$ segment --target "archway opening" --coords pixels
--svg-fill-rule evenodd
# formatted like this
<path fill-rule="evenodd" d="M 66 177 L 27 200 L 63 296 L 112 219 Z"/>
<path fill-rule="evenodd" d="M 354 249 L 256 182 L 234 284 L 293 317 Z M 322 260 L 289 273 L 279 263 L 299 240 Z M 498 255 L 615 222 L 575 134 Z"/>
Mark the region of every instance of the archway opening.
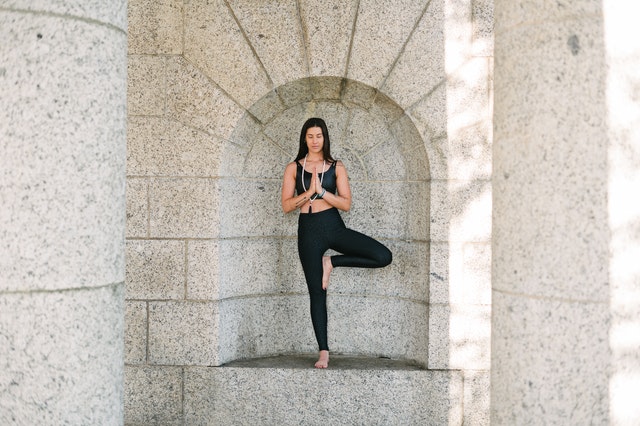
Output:
<path fill-rule="evenodd" d="M 286 354 L 314 352 L 316 348 L 309 316 L 308 295 L 296 248 L 297 213 L 282 214 L 279 201 L 282 175 L 286 164 L 292 161 L 297 151 L 300 127 L 309 116 L 323 117 L 328 123 L 334 157 L 343 161 L 349 173 L 353 196 L 352 211 L 342 214 L 347 226 L 368 234 L 381 241 L 394 252 L 394 263 L 383 270 L 335 269 L 328 297 L 330 347 L 334 353 L 408 360 L 426 366 L 428 349 L 429 205 L 429 165 L 424 143 L 412 122 L 393 101 L 375 89 L 355 81 L 329 77 L 317 77 L 291 82 L 266 95 L 247 111 L 238 123 L 221 159 L 218 281 L 218 364 L 234 360 Z"/>

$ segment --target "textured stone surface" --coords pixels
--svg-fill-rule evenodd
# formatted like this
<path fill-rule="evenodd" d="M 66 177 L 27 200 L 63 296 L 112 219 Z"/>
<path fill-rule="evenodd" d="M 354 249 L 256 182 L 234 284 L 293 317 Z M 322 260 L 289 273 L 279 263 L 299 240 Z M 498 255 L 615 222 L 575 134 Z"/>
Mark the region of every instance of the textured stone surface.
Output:
<path fill-rule="evenodd" d="M 501 367 L 492 369 L 492 423 L 503 424 L 515 424 L 521 419 L 542 418 L 551 423 L 594 424 L 607 424 L 609 409 L 609 383 L 608 378 L 609 364 L 602 361 L 610 359 L 608 329 L 610 322 L 607 303 L 586 303 L 514 296 L 494 291 L 493 298 L 494 317 L 501 318 L 500 322 L 493 322 L 492 339 L 493 365 Z"/>
<path fill-rule="evenodd" d="M 141 364 L 146 362 L 147 356 L 147 331 L 148 327 L 147 316 L 147 303 L 142 301 L 127 301 L 125 304 L 125 322 L 124 343 L 125 347 L 124 362 L 127 364 Z"/>
<path fill-rule="evenodd" d="M 186 298 L 193 300 L 215 300 L 220 298 L 219 277 L 220 262 L 226 260 L 220 258 L 220 246 L 218 240 L 187 241 L 187 291 Z"/>
<path fill-rule="evenodd" d="M 391 3 L 377 0 L 368 0 L 360 3 L 358 18 L 355 26 L 348 72 L 348 77 L 357 80 L 374 87 L 378 88 L 404 46 L 415 24 L 425 8 L 424 2 L 416 0 L 404 0 Z M 379 48 L 384 45 L 384 49 Z"/>
<path fill-rule="evenodd" d="M 382 90 L 404 108 L 408 108 L 443 81 L 445 63 L 444 34 L 444 0 L 433 0 L 428 3 L 427 8 L 419 23 L 384 83 Z"/>
<path fill-rule="evenodd" d="M 183 417 L 182 409 L 183 401 L 183 378 L 182 368 L 166 366 L 159 367 L 149 366 L 126 366 L 124 384 L 124 422 L 128 425 L 159 424 L 176 424 L 181 422 Z"/>
<path fill-rule="evenodd" d="M 428 342 L 429 346 L 428 365 L 429 369 L 458 369 L 489 370 L 491 362 L 491 305 L 455 304 L 430 304 L 429 309 L 429 335 Z"/>
<path fill-rule="evenodd" d="M 428 322 L 429 312 L 427 304 L 394 298 L 365 297 L 345 295 L 328 295 L 328 327 L 329 345 L 332 350 L 338 353 L 357 354 L 405 359 L 412 360 L 423 365 L 427 365 Z"/>
<path fill-rule="evenodd" d="M 316 76 L 330 75 L 335 76 L 344 75 L 346 68 L 349 43 L 357 10 L 357 2 L 338 0 L 304 0 L 299 2 L 300 6 L 300 13 L 306 33 L 307 50 L 309 58 L 310 74 Z M 322 13 L 318 13 L 321 9 Z"/>
<path fill-rule="evenodd" d="M 490 425 L 490 391 L 490 373 L 486 371 L 471 370 L 464 373 L 464 418 L 462 424 L 467 425 L 487 426 Z"/>
<path fill-rule="evenodd" d="M 185 11 L 185 57 L 200 69 L 226 92 L 233 94 L 235 100 L 244 107 L 248 108 L 256 101 L 273 88 L 268 76 L 241 32 L 234 17 L 224 1 L 219 0 L 208 2 L 190 2 L 184 5 Z"/>
<path fill-rule="evenodd" d="M 148 360 L 150 364 L 171 365 L 216 365 L 216 358 L 217 354 L 216 339 L 218 332 L 217 318 L 218 314 L 216 305 L 212 303 L 194 302 L 156 301 L 158 302 L 149 302 L 149 323 Z"/>
<path fill-rule="evenodd" d="M 435 181 L 431 181 L 431 239 L 435 241 L 459 241 L 488 242 L 491 237 L 491 218 L 492 210 L 491 183 L 487 181 Z"/>
<path fill-rule="evenodd" d="M 23 0 L 3 0 L 2 5 L 3 9 L 13 9 L 17 11 L 27 10 L 35 14 L 42 13 L 48 13 L 60 15 L 64 15 L 72 19 L 79 18 L 89 20 L 94 20 L 99 22 L 117 27 L 123 31 L 127 30 L 127 0 L 118 0 L 107 3 L 97 0 L 31 0 L 27 1 Z"/>
<path fill-rule="evenodd" d="M 223 367 L 214 369 L 194 368 L 185 368 L 185 421 L 192 425 L 208 424 L 215 418 L 217 424 L 279 424 L 286 425 L 299 424 L 318 425 L 330 423 L 343 424 L 399 425 L 410 424 L 437 425 L 448 424 L 460 424 L 462 420 L 462 377 L 456 372 L 444 372 L 388 370 L 373 369 L 365 370 L 330 369 L 319 372 L 313 369 L 285 368 L 266 369 L 262 368 Z"/>
<path fill-rule="evenodd" d="M 243 111 L 237 102 L 215 84 L 199 69 L 181 56 L 167 58 L 167 112 L 168 116 L 187 125 L 207 132 L 219 138 L 228 139 Z"/>
<path fill-rule="evenodd" d="M 128 177 L 126 184 L 126 238 L 139 237 L 148 237 L 148 219 L 149 215 L 148 208 L 148 179 L 139 179 Z"/>
<path fill-rule="evenodd" d="M 272 82 L 276 86 L 307 76 L 308 74 L 306 53 L 304 49 L 303 36 L 297 4 L 292 2 L 257 2 L 250 0 L 230 0 L 229 4 L 246 36 L 260 58 Z"/>
<path fill-rule="evenodd" d="M 165 104 L 166 61 L 164 57 L 141 55 L 129 55 L 128 59 L 127 98 L 127 109 L 129 115 L 154 115 L 158 116 L 164 114 Z"/>
<path fill-rule="evenodd" d="M 158 238 L 174 238 L 178 237 L 187 238 L 211 238 L 217 236 L 218 229 L 217 224 L 218 205 L 220 201 L 217 181 L 203 178 L 157 178 L 150 181 L 149 195 L 150 223 L 150 236 Z"/>
<path fill-rule="evenodd" d="M 3 391 L 0 400 L 0 424 L 100 424 L 117 425 L 122 417 L 123 319 L 123 284 L 74 291 L 0 294 L 0 387 Z"/>
<path fill-rule="evenodd" d="M 83 286 L 96 286 L 123 281 L 123 239 L 125 199 L 124 194 L 125 109 L 126 71 L 126 35 L 119 29 L 81 20 L 52 15 L 5 11 L 0 14 L 0 36 L 3 40 L 0 90 L 4 107 L 0 112 L 0 198 L 4 207 L 0 217 L 0 290 L 56 289 Z"/>
<path fill-rule="evenodd" d="M 128 299 L 183 299 L 185 294 L 185 245 L 184 241 L 164 240 L 129 240 L 126 244 L 126 256 L 127 260 L 126 271 L 126 293 Z"/>
<path fill-rule="evenodd" d="M 128 175 L 143 176 L 187 176 L 210 177 L 218 174 L 222 142 L 217 138 L 205 132 L 172 120 L 155 117 L 130 117 L 129 122 L 129 138 L 127 164 Z"/>
<path fill-rule="evenodd" d="M 128 22 L 129 54 L 179 54 L 183 52 L 183 18 L 184 8 L 182 0 L 128 0 Z"/>
<path fill-rule="evenodd" d="M 148 176 L 149 234 L 151 238 L 180 238 L 186 249 L 186 302 L 150 301 L 150 362 L 180 365 L 219 365 L 233 359 L 317 351 L 309 317 L 308 296 L 296 249 L 297 213 L 282 215 L 279 202 L 282 173 L 297 151 L 300 126 L 310 115 L 326 118 L 331 135 L 332 153 L 347 164 L 353 195 L 353 210 L 342 214 L 347 225 L 381 240 L 394 252 L 394 263 L 381 270 L 347 269 L 335 271 L 329 293 L 330 339 L 333 351 L 408 358 L 426 365 L 428 354 L 443 368 L 488 368 L 488 299 L 491 194 L 488 182 L 491 173 L 490 126 L 487 121 L 491 69 L 486 59 L 470 60 L 471 47 L 485 27 L 474 30 L 472 10 L 472 2 L 412 1 L 391 4 L 375 1 L 328 2 L 300 1 L 299 5 L 237 1 L 185 2 L 184 57 L 167 56 L 167 112 L 161 121 L 141 120 L 134 125 L 129 156 L 129 176 Z M 208 391 L 198 395 L 202 410 L 185 407 L 186 423 L 223 422 L 227 402 L 210 404 L 235 392 L 212 398 Z M 481 422 L 489 406 L 480 397 L 488 384 L 469 378 L 467 422 Z M 461 387 L 452 410 L 440 405 L 426 407 L 441 411 L 426 424 L 462 423 Z M 280 417 L 258 416 L 243 406 L 243 422 L 277 423 Z M 377 416 L 425 423 L 423 415 Z M 258 404 L 269 402 L 267 394 L 281 382 L 263 387 Z M 174 411 L 161 402 L 159 409 L 171 424 Z M 307 417 L 283 416 L 282 424 L 304 422 Z M 141 212 L 144 189 L 139 185 L 136 204 Z M 441 304 L 431 318 L 429 297 Z M 395 407 L 411 412 L 405 400 Z M 452 312 L 450 302 L 462 306 Z M 437 259 L 430 253 L 436 245 Z M 469 103 L 464 109 L 457 102 Z"/>

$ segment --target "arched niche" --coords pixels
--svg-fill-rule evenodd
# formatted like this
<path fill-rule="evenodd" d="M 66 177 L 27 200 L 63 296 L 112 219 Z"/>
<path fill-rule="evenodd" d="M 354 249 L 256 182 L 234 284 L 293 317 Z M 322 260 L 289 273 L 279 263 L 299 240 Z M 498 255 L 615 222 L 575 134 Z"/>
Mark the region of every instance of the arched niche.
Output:
<path fill-rule="evenodd" d="M 304 121 L 311 116 L 323 117 L 328 123 L 333 156 L 344 162 L 349 173 L 353 196 L 352 211 L 342 214 L 347 225 L 382 241 L 394 252 L 394 261 L 389 267 L 377 270 L 336 268 L 333 274 L 328 297 L 329 323 L 329 343 L 333 353 L 401 359 L 426 365 L 428 341 L 429 213 L 429 166 L 424 143 L 412 122 L 393 101 L 375 89 L 354 81 L 329 77 L 316 77 L 291 82 L 272 91 L 251 107 L 237 124 L 234 132 L 222 155 L 219 185 L 220 207 L 218 252 L 217 325 L 218 363 L 223 364 L 233 360 L 285 354 L 315 352 L 317 348 L 312 330 L 307 289 L 297 253 L 297 212 L 285 215 L 280 208 L 281 181 L 285 166 L 297 153 L 300 129 Z"/>

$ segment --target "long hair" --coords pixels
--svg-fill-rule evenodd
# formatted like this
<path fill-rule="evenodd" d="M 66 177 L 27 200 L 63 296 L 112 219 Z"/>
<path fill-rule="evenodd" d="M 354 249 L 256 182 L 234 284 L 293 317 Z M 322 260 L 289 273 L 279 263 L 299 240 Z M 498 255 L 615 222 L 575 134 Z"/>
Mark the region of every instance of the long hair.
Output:
<path fill-rule="evenodd" d="M 323 144 L 323 159 L 331 163 L 335 162 L 330 152 L 330 140 L 327 126 L 325 122 L 322 118 L 313 117 L 308 119 L 304 124 L 301 130 L 300 136 L 299 149 L 298 153 L 294 161 L 302 160 L 308 153 L 308 147 L 306 143 L 306 134 L 308 129 L 314 127 L 319 127 L 322 131 L 324 141 Z"/>

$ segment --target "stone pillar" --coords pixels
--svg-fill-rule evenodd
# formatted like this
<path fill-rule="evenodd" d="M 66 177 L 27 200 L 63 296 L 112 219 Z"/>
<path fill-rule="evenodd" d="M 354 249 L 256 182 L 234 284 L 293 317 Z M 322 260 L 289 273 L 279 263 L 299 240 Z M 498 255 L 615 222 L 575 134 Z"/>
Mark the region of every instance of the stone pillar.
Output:
<path fill-rule="evenodd" d="M 500 0 L 495 3 L 495 47 L 494 186 L 492 294 L 493 300 L 491 398 L 491 422 L 497 425 L 537 424 L 607 424 L 609 420 L 609 285 L 608 166 L 608 138 L 606 92 L 606 69 L 601 2 L 544 2 L 529 0 Z"/>
<path fill-rule="evenodd" d="M 3 3 L 0 15 L 0 190 L 0 424 L 123 424 L 123 332 L 126 123 L 126 0 L 104 2 L 15 0 Z"/>

